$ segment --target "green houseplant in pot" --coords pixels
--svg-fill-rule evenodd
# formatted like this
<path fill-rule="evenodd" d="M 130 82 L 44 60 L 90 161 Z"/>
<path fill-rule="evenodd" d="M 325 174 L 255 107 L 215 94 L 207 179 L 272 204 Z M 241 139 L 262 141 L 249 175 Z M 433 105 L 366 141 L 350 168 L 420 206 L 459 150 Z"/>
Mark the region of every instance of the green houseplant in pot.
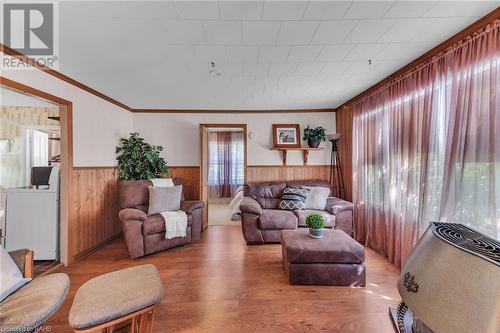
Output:
<path fill-rule="evenodd" d="M 153 178 L 155 178 L 167 173 L 168 169 L 166 161 L 160 156 L 160 152 L 163 151 L 163 147 L 159 146 L 154 146 L 148 143 L 137 133 L 130 133 L 129 138 L 120 138 L 120 146 L 116 147 L 116 151 L 118 163 L 119 175 L 119 180 L 147 180 Z"/>
<path fill-rule="evenodd" d="M 307 215 L 305 222 L 309 229 L 309 236 L 313 238 L 319 239 L 323 237 L 323 228 L 325 224 L 325 219 L 322 215 L 314 213 Z"/>
<path fill-rule="evenodd" d="M 307 140 L 309 148 L 317 148 L 320 144 L 322 142 L 326 141 L 326 129 L 320 126 L 315 128 L 311 128 L 308 126 L 304 129 L 303 140 Z"/>

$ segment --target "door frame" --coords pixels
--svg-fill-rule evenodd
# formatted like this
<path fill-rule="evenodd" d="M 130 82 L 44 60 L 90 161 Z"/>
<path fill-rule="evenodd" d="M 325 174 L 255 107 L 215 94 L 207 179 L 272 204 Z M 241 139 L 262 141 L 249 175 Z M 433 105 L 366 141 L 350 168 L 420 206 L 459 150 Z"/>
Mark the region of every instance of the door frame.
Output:
<path fill-rule="evenodd" d="M 200 200 L 204 202 L 203 219 L 203 225 L 202 230 L 205 230 L 208 226 L 208 198 L 204 196 L 204 188 L 208 186 L 208 179 L 204 179 L 205 170 L 206 170 L 208 161 L 205 161 L 203 149 L 205 142 L 204 132 L 206 132 L 208 128 L 240 128 L 243 130 L 244 140 L 244 182 L 248 181 L 247 180 L 247 139 L 248 141 L 247 132 L 247 124 L 237 123 L 203 123 L 199 125 L 200 144 L 199 147 L 200 156 L 199 189 L 199 196 Z"/>
<path fill-rule="evenodd" d="M 61 179 L 60 196 L 60 223 L 59 227 L 60 247 L 59 251 L 61 264 L 67 265 L 73 262 L 74 255 L 73 251 L 74 247 L 74 222 L 74 217 L 71 209 L 72 195 L 72 183 L 73 157 L 73 124 L 72 111 L 73 107 L 72 102 L 18 82 L 0 76 L 0 85 L 25 95 L 30 95 L 43 100 L 59 105 L 60 128 L 61 146 L 61 168 L 60 175 Z"/>

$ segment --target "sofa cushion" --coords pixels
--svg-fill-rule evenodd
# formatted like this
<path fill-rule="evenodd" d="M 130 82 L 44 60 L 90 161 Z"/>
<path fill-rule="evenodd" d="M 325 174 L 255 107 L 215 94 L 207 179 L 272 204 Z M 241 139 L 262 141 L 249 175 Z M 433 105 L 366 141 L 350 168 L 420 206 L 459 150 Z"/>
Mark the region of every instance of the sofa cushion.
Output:
<path fill-rule="evenodd" d="M 159 233 L 164 233 L 166 232 L 165 227 L 165 221 L 161 215 L 160 214 L 156 214 L 154 215 L 148 216 L 146 220 L 143 224 L 143 235 L 149 235 Z M 192 216 L 193 215 L 189 214 L 187 215 L 188 219 L 188 226 L 191 226 L 192 222 Z"/>
<path fill-rule="evenodd" d="M 261 183 L 248 183 L 245 188 L 245 196 L 255 199 L 264 209 L 278 209 L 282 192 L 286 188 L 286 184 L 283 182 L 263 182 Z"/>
<path fill-rule="evenodd" d="M 335 216 L 326 211 L 316 210 L 310 210 L 306 209 L 304 210 L 295 210 L 293 211 L 296 216 L 297 216 L 298 220 L 298 226 L 301 227 L 307 227 L 306 223 L 305 222 L 306 219 L 309 214 L 318 214 L 322 215 L 325 219 L 325 228 L 334 228 L 335 226 Z"/>
<path fill-rule="evenodd" d="M 286 252 L 287 258 L 290 263 L 354 263 L 359 264 L 364 262 L 365 258 L 364 248 L 357 242 L 341 230 L 324 230 L 324 235 L 322 239 L 314 239 L 308 236 L 308 229 L 300 228 L 294 231 L 286 230 L 282 231 L 281 236 L 282 245 Z"/>
<path fill-rule="evenodd" d="M 261 229 L 267 230 L 296 229 L 297 227 L 297 218 L 294 213 L 290 211 L 271 209 L 263 209 L 259 219 L 259 225 Z"/>
<path fill-rule="evenodd" d="M 68 292 L 70 282 L 68 276 L 62 273 L 56 273 L 36 278 L 31 282 L 25 285 L 7 298 L 1 304 L 1 313 L 0 326 L 10 328 L 12 332 L 32 332 L 50 318 L 60 307 L 64 301 Z"/>

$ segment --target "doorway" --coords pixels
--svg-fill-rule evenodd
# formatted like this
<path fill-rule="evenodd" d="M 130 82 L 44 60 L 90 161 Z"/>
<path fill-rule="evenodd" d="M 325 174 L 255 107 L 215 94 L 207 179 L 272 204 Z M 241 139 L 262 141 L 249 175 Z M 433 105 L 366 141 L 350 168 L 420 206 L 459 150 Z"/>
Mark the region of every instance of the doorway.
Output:
<path fill-rule="evenodd" d="M 11 246 L 33 249 L 35 253 L 35 276 L 43 275 L 71 261 L 70 244 L 71 225 L 67 222 L 69 218 L 70 186 L 69 178 L 72 167 L 72 138 L 71 134 L 72 104 L 68 101 L 11 80 L 1 77 L 0 85 L 2 120 L 1 132 L 0 167 L 9 169 L 14 162 L 18 166 L 15 172 L 2 173 L 1 185 L 3 194 L 0 208 L 3 212 L 1 227 L 2 245 L 11 251 Z M 16 232 L 16 228 L 9 228 L 9 221 L 28 220 L 25 216 L 30 209 L 17 210 L 16 201 L 25 206 L 36 207 L 31 211 L 38 211 L 38 225 L 33 227 L 26 226 L 30 232 L 25 232 L 24 235 L 36 235 L 36 239 L 24 239 L 21 232 Z M 46 225 L 41 226 L 41 220 L 45 221 Z M 10 195 L 11 200 L 4 200 Z M 36 231 L 39 226 L 42 230 Z"/>
<path fill-rule="evenodd" d="M 243 195 L 243 185 L 246 179 L 247 141 L 247 129 L 246 124 L 200 124 L 200 150 L 201 154 L 200 187 L 200 198 L 205 204 L 203 219 L 203 230 L 209 226 L 240 225 L 237 200 Z"/>

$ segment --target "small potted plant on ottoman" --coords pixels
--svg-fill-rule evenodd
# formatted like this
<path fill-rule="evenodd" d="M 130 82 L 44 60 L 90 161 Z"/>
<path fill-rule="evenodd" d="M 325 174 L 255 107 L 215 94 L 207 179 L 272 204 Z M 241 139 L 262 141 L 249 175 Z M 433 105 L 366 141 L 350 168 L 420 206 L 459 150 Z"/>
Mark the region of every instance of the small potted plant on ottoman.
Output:
<path fill-rule="evenodd" d="M 313 238 L 319 239 L 323 237 L 323 228 L 325 224 L 325 220 L 323 216 L 319 214 L 313 213 L 314 214 L 309 214 L 306 218 L 306 224 L 309 228 L 309 236 Z"/>

